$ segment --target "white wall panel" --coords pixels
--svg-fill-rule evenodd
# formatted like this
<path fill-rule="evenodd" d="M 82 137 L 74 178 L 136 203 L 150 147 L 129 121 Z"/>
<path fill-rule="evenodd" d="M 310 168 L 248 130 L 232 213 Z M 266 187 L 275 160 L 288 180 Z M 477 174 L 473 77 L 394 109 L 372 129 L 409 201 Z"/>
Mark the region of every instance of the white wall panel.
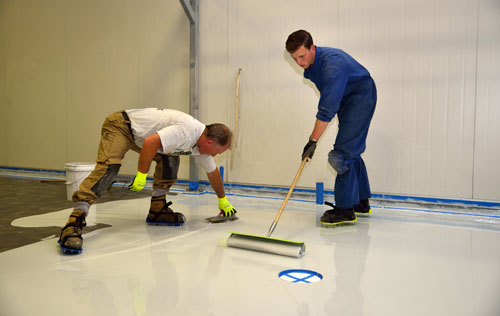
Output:
<path fill-rule="evenodd" d="M 200 36 L 199 40 L 200 52 L 199 58 L 200 68 L 200 119 L 204 124 L 217 123 L 222 123 L 228 125 L 229 116 L 228 113 L 228 93 L 230 76 L 228 77 L 228 55 L 227 47 L 228 43 L 227 38 L 228 34 L 227 23 L 227 6 L 228 4 L 226 0 L 218 0 L 216 1 L 200 1 L 199 7 L 202 14 L 200 14 Z M 225 165 L 227 158 L 227 154 L 216 156 L 215 158 L 217 165 Z M 200 170 L 200 179 L 206 179 L 206 175 Z"/>
<path fill-rule="evenodd" d="M 189 22 L 179 1 L 148 0 L 64 1 L 5 0 L 0 3 L 2 25 L 0 67 L 1 96 L 0 101 L 3 124 L 0 145 L 0 161 L 2 165 L 54 169 L 63 169 L 67 161 L 95 161 L 102 123 L 107 115 L 121 109 L 141 107 L 168 107 L 188 112 L 189 92 Z M 122 173 L 136 174 L 138 154 L 130 152 L 123 163 Z M 181 167 L 179 177 L 188 178 L 188 164 L 184 163 Z"/>
<path fill-rule="evenodd" d="M 373 191 L 382 193 L 500 200 L 496 182 L 500 175 L 500 114 L 497 105 L 500 101 L 499 5 L 497 0 L 419 1 L 414 0 L 356 1 L 339 0 L 289 1 L 201 0 L 200 5 L 200 118 L 204 123 L 221 122 L 234 127 L 235 82 L 238 69 L 242 69 L 240 96 L 240 143 L 234 155 L 233 169 L 229 170 L 229 153 L 215 159 L 226 168 L 227 180 L 232 182 L 289 186 L 298 167 L 302 148 L 312 130 L 319 94 L 313 84 L 303 78 L 302 71 L 285 52 L 284 43 L 290 33 L 301 28 L 311 31 L 317 45 L 342 48 L 367 67 L 377 82 L 379 100 L 368 138 L 368 146 L 364 157 L 368 167 Z M 189 24 L 179 1 L 63 1 L 5 0 L 0 3 L 1 30 L 0 35 L 0 165 L 61 169 L 66 161 L 94 160 L 100 128 L 105 116 L 115 110 L 134 107 L 163 106 L 188 111 L 189 71 Z M 326 157 L 336 135 L 337 123 L 335 119 L 321 139 L 313 161 L 306 166 L 298 185 L 313 188 L 316 181 L 324 181 L 327 189 L 332 189 L 335 173 L 328 165 Z M 125 161 L 124 172 L 135 173 L 136 155 Z M 187 178 L 187 162 L 182 165 L 180 177 Z"/>
<path fill-rule="evenodd" d="M 477 25 L 477 3 L 470 1 L 442 1 L 435 3 L 428 1 L 391 1 L 368 5 L 369 11 L 381 14 L 366 14 L 359 2 L 342 1 L 339 45 L 349 51 L 370 69 L 378 85 L 379 101 L 369 138 L 366 156 L 369 163 L 369 171 L 375 172 L 371 185 L 379 192 L 471 198 L 472 163 L 474 126 L 472 119 L 474 108 L 475 82 L 475 46 Z M 359 19 L 372 28 L 358 27 Z"/>
<path fill-rule="evenodd" d="M 289 33 L 306 26 L 314 30 L 318 14 L 316 9 L 304 10 L 299 3 L 286 3 L 275 1 L 258 3 L 241 1 L 229 1 L 226 8 L 221 7 L 222 1 L 201 2 L 202 14 L 201 41 L 201 57 L 206 55 L 217 65 L 223 65 L 227 59 L 226 89 L 213 90 L 213 81 L 222 82 L 224 66 L 220 69 L 202 61 L 201 70 L 203 77 L 202 82 L 201 101 L 202 113 L 202 120 L 209 122 L 225 119 L 230 127 L 234 127 L 235 86 L 238 69 L 242 69 L 240 93 L 240 143 L 233 157 L 234 170 L 229 170 L 229 152 L 220 163 L 225 163 L 229 181 L 234 182 L 279 185 L 289 185 L 299 166 L 302 148 L 312 130 L 318 94 L 312 84 L 304 81 L 300 68 L 293 62 L 284 49 L 285 42 Z M 317 179 L 331 181 L 331 173 L 325 175 L 326 161 L 316 160 L 312 164 L 322 164 L 315 176 L 311 171 L 315 169 L 308 167 L 298 185 L 303 185 L 307 180 L 310 184 Z M 307 5 L 316 8 L 322 8 L 323 23 L 329 24 L 328 19 L 337 14 L 335 3 L 328 1 L 314 1 Z M 226 41 L 227 48 L 221 43 L 218 59 L 214 59 L 213 42 L 218 43 L 221 39 Z M 218 100 L 225 103 L 221 112 L 217 111 L 210 102 L 216 98 L 212 95 L 219 95 Z M 325 157 L 328 151 L 325 146 L 317 151 Z M 303 14 L 299 21 L 296 15 L 299 10 Z M 335 33 L 327 33 L 327 38 L 333 38 Z M 227 20 L 223 18 L 227 11 Z M 215 14 L 216 18 L 208 14 Z"/>
<path fill-rule="evenodd" d="M 113 1 L 87 1 L 73 3 L 66 8 L 66 42 L 67 94 L 68 150 L 68 161 L 94 161 L 100 139 L 101 127 L 106 116 L 113 112 L 128 107 L 135 107 L 138 102 L 138 52 L 136 48 L 139 35 L 137 4 L 132 1 L 124 2 L 120 5 Z M 135 163 L 131 159 L 130 166 Z"/>
<path fill-rule="evenodd" d="M 148 107 L 166 107 L 188 111 L 189 63 L 189 23 L 180 4 L 176 2 L 154 1 L 87 1 L 75 3 L 67 8 L 67 28 L 68 54 L 68 120 L 71 126 L 82 127 L 82 117 L 87 133 L 82 133 L 81 128 L 70 128 L 68 147 L 70 161 L 80 160 L 84 157 L 88 160 L 94 160 L 100 137 L 100 128 L 106 116 L 114 111 L 127 108 Z M 121 172 L 135 174 L 137 167 L 137 154 L 130 152 L 126 157 Z M 186 164 L 182 164 L 180 175 L 186 177 L 188 168 Z"/>
<path fill-rule="evenodd" d="M 0 40 L 2 53 L 2 84 L 3 96 L 0 100 L 2 111 L 2 127 L 5 139 L 4 165 L 52 168 L 55 160 L 62 162 L 66 154 L 66 146 L 54 146 L 54 144 L 66 144 L 65 102 L 66 96 L 65 91 L 64 36 L 64 10 L 59 10 L 64 1 L 37 2 L 28 4 L 24 1 L 3 1 L 0 5 L 0 17 L 3 29 Z"/>
<path fill-rule="evenodd" d="M 7 158 L 6 143 L 7 139 L 6 138 L 6 126 L 7 122 L 6 118 L 7 114 L 7 106 L 6 91 L 5 87 L 6 83 L 6 62 L 7 58 L 6 51 L 6 47 L 5 43 L 7 34 L 7 27 L 9 19 L 7 17 L 5 13 L 6 11 L 5 6 L 0 4 L 0 72 L 0 165 L 6 165 Z"/>
<path fill-rule="evenodd" d="M 242 137 L 234 162 L 237 167 L 229 173 L 229 181 L 256 184 L 289 185 L 297 168 L 302 147 L 311 131 L 319 95 L 313 84 L 302 78 L 302 70 L 295 65 L 283 48 L 288 33 L 301 28 L 311 31 L 317 45 L 342 48 L 366 66 L 374 77 L 378 87 L 379 102 L 368 138 L 368 148 L 364 155 L 369 171 L 373 191 L 382 193 L 460 198 L 475 198 L 478 192 L 473 192 L 474 148 L 476 97 L 476 73 L 479 11 L 479 1 L 444 1 L 312 1 L 305 4 L 299 1 L 202 1 L 201 16 L 220 32 L 215 33 L 205 23 L 202 29 L 201 55 L 205 57 L 205 46 L 216 38 L 220 46 L 219 56 L 213 61 L 222 68 L 201 62 L 205 78 L 217 78 L 217 83 L 226 84 L 219 89 L 202 88 L 202 107 L 206 109 L 202 117 L 212 120 L 225 117 L 229 125 L 233 125 L 235 78 L 239 68 L 243 69 L 240 97 L 240 125 Z M 335 120 L 321 140 L 314 159 L 304 170 L 298 186 L 313 187 L 316 181 L 326 181 L 326 188 L 332 188 L 335 174 L 325 159 L 337 132 Z M 221 103 L 214 108 L 208 101 L 217 99 Z M 226 159 L 219 159 L 219 163 L 229 163 Z M 486 134 L 494 132 L 490 126 Z M 491 16 L 500 17 L 496 11 Z"/>
<path fill-rule="evenodd" d="M 476 128 L 474 166 L 474 198 L 479 199 L 500 200 L 500 187 L 498 179 L 500 179 L 500 68 L 500 3 L 496 0 L 480 0 L 478 55 L 477 95 Z"/>

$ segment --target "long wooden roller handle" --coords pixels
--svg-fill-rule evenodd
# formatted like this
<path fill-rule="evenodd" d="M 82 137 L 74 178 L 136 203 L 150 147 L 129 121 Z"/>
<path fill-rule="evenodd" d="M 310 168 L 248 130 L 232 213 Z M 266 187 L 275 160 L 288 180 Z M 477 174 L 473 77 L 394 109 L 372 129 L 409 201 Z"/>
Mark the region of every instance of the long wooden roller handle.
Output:
<path fill-rule="evenodd" d="M 279 219 L 287 203 L 288 199 L 289 199 L 296 184 L 305 165 L 305 164 L 309 158 L 307 157 L 305 157 L 302 162 L 289 190 L 286 197 L 281 206 L 279 211 L 276 216 L 274 220 L 274 222 L 278 222 Z"/>

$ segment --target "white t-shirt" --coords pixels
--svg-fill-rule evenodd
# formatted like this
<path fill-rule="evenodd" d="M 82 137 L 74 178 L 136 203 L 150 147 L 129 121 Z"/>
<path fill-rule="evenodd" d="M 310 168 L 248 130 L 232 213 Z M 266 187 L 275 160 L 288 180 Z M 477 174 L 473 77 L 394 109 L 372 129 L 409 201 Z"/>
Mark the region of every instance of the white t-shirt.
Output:
<path fill-rule="evenodd" d="M 178 111 L 169 109 L 149 108 L 142 109 L 131 109 L 126 111 L 130 119 L 133 134 L 136 145 L 142 148 L 145 138 L 155 133 L 159 135 L 162 146 L 157 152 L 170 155 L 193 155 L 196 162 L 204 168 L 206 172 L 211 172 L 215 170 L 216 166 L 212 156 L 199 153 L 199 148 L 195 144 L 205 129 L 205 125 L 188 114 Z"/>

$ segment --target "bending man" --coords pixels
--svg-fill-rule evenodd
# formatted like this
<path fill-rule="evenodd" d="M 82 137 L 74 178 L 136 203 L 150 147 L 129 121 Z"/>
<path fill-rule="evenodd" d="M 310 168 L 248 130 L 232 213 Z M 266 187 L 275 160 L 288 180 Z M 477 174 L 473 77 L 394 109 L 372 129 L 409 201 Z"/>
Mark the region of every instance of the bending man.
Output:
<path fill-rule="evenodd" d="M 193 155 L 196 162 L 205 169 L 210 183 L 218 196 L 220 213 L 227 217 L 233 217 L 236 211 L 226 198 L 221 177 L 213 159 L 215 155 L 223 153 L 231 146 L 232 134 L 228 127 L 222 124 L 205 125 L 189 115 L 175 110 L 151 108 L 133 109 L 110 114 L 103 123 L 96 167 L 73 194 L 74 209 L 60 235 L 59 243 L 64 252 L 77 253 L 82 251 L 83 240 L 81 234 L 91 205 L 111 186 L 119 170 L 126 152 L 130 149 L 140 153 L 137 173 L 129 189 L 133 191 L 141 191 L 146 183 L 146 178 L 152 161 L 156 161 L 150 210 L 146 222 L 151 225 L 182 225 L 185 221 L 185 216 L 181 213 L 175 212 L 169 207 L 173 202 L 166 202 L 166 195 L 172 185 L 176 182 L 180 159 L 178 155 Z"/>

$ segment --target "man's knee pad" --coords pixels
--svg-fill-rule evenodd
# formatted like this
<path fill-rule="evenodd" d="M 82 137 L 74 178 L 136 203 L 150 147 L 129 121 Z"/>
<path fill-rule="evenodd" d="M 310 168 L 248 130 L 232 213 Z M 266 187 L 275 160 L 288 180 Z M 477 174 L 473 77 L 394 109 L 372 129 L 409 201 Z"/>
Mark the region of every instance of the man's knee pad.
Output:
<path fill-rule="evenodd" d="M 338 175 L 342 175 L 343 174 L 349 170 L 349 165 L 347 161 L 345 161 L 343 156 L 340 152 L 333 150 L 329 152 L 328 157 L 328 161 L 330 165 L 334 168 Z"/>
<path fill-rule="evenodd" d="M 91 189 L 97 197 L 101 197 L 103 193 L 107 191 L 108 189 L 112 184 L 118 173 L 121 166 L 120 164 L 110 164 L 112 165 L 108 165 L 106 172 L 103 176 Z"/>
<path fill-rule="evenodd" d="M 177 178 L 180 162 L 180 157 L 178 156 L 164 155 L 162 153 L 161 158 L 162 170 L 161 179 L 162 180 L 176 180 Z"/>

